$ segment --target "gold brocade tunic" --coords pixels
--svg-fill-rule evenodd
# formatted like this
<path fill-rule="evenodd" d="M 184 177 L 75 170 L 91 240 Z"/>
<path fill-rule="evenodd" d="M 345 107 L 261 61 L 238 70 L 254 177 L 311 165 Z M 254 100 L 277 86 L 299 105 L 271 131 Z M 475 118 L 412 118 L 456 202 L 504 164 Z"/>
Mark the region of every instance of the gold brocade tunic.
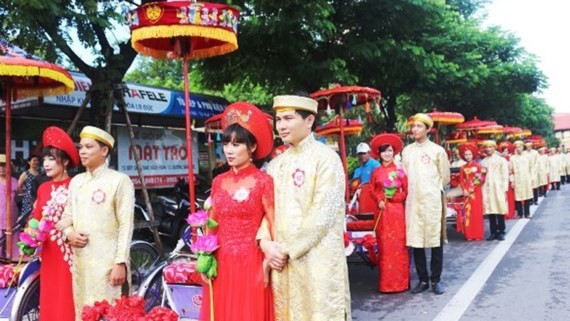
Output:
<path fill-rule="evenodd" d="M 560 182 L 562 173 L 561 168 L 562 168 L 561 155 L 559 154 L 549 155 L 549 164 L 550 168 L 549 173 L 550 182 Z"/>
<path fill-rule="evenodd" d="M 543 186 L 548 184 L 549 170 L 550 172 L 548 155 L 544 154 L 539 156 L 539 171 L 538 169 L 539 175 L 539 186 Z"/>
<path fill-rule="evenodd" d="M 79 174 L 72 179 L 69 186 L 69 200 L 65 210 L 65 215 L 72 217 L 73 230 L 88 233 L 88 244 L 83 248 L 74 248 L 74 254 L 72 270 L 74 300 L 76 308 L 76 320 L 81 321 L 81 313 L 83 305 L 91 305 L 96 301 L 107 300 L 111 303 L 121 296 L 121 286 L 111 286 L 109 277 L 112 269 L 117 263 L 125 263 L 129 269 L 129 247 L 133 232 L 134 206 L 134 187 L 129 177 L 103 165 L 92 172 L 87 172 Z"/>
<path fill-rule="evenodd" d="M 351 320 L 350 297 L 347 266 L 344 250 L 343 236 L 345 212 L 345 174 L 339 157 L 332 149 L 317 141 L 311 135 L 276 158 L 269 164 L 268 173 L 274 178 L 275 194 L 275 239 L 284 245 L 284 251 L 289 254 L 289 260 L 282 272 L 272 271 L 272 279 L 275 307 L 275 320 L 280 321 L 338 321 Z"/>
<path fill-rule="evenodd" d="M 540 154 L 536 150 L 532 149 L 529 151 L 527 150 L 523 151 L 523 156 L 527 156 L 529 158 L 530 162 L 530 170 L 531 188 L 536 188 L 540 186 L 539 181 L 540 181 L 539 170 L 539 158 Z"/>
<path fill-rule="evenodd" d="M 496 153 L 491 155 L 482 160 L 481 165 L 486 169 L 486 179 L 483 185 L 483 211 L 485 215 L 490 214 L 494 214 L 505 215 L 508 211 L 507 196 L 509 177 L 509 170 L 507 161 Z"/>
<path fill-rule="evenodd" d="M 531 164 L 532 158 L 527 155 L 519 155 L 515 154 L 511 156 L 509 164 L 512 174 L 512 180 L 514 188 L 515 196 L 515 200 L 518 201 L 528 200 L 533 198 L 533 192 L 531 182 L 531 174 L 532 176 Z"/>
<path fill-rule="evenodd" d="M 570 153 L 567 152 L 566 154 L 563 154 L 565 158 L 566 162 L 566 175 L 570 175 Z"/>
<path fill-rule="evenodd" d="M 445 230 L 446 207 L 444 205 L 443 189 L 450 181 L 450 166 L 446 152 L 442 147 L 426 139 L 422 144 L 415 142 L 405 147 L 402 154 L 404 168 L 408 176 L 408 196 L 406 200 L 406 234 L 407 246 L 418 248 L 430 248 L 442 246 L 442 240 L 446 241 Z"/>

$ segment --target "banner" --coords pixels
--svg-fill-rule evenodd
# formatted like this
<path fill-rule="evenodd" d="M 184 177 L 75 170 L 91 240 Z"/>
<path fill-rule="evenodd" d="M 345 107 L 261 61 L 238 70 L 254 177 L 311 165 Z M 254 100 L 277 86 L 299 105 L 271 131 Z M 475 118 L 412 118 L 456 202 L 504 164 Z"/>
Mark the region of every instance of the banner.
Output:
<path fill-rule="evenodd" d="M 177 181 L 179 177 L 187 178 L 188 172 L 185 134 L 184 130 L 163 129 L 155 128 L 133 128 L 135 145 L 131 146 L 127 127 L 118 127 L 117 151 L 118 159 L 117 169 L 130 177 L 137 188 L 141 186 L 135 160 L 135 150 L 138 151 L 146 185 L 149 188 L 154 188 L 173 187 Z M 194 173 L 198 174 L 198 146 L 197 133 L 193 133 L 193 159 Z"/>
<path fill-rule="evenodd" d="M 184 92 L 157 88 L 135 84 L 127 83 L 127 88 L 123 91 L 128 112 L 147 114 L 161 115 L 179 117 L 184 117 L 185 113 Z M 190 93 L 190 112 L 192 118 L 206 119 L 217 114 L 222 113 L 225 107 L 229 103 L 224 99 L 219 97 Z M 75 85 L 75 91 L 67 95 L 46 97 L 44 99 L 45 104 L 80 107 L 85 97 L 85 95 L 91 86 L 91 80 L 83 74 L 71 72 Z M 119 110 L 116 106 L 114 110 Z"/>

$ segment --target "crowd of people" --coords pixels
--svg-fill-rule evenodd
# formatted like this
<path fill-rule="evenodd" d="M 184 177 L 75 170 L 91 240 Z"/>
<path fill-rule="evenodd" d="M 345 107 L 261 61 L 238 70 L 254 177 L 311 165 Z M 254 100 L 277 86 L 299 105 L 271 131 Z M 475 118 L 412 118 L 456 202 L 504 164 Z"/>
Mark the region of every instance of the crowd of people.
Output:
<path fill-rule="evenodd" d="M 218 273 L 211 286 L 204 284 L 201 320 L 212 320 L 211 311 L 217 320 L 351 320 L 350 293 L 344 240 L 345 218 L 345 174 L 338 153 L 314 139 L 318 102 L 305 96 L 286 95 L 274 97 L 275 127 L 278 135 L 288 147 L 273 159 L 263 170 L 255 166 L 255 161 L 266 158 L 274 149 L 273 130 L 264 113 L 251 103 L 239 102 L 229 105 L 222 114 L 223 149 L 229 170 L 216 176 L 212 184 L 210 216 L 220 224 L 212 231 L 217 234 L 220 246 L 216 253 Z M 380 134 L 357 146 L 357 152 L 361 166 L 354 175 L 369 186 L 368 190 L 374 203 L 374 230 L 380 254 L 378 288 L 380 292 L 390 293 L 410 290 L 410 259 L 414 261 L 418 282 L 410 291 L 415 294 L 429 290 L 438 295 L 445 292 L 441 282 L 446 231 L 446 187 L 450 182 L 450 166 L 459 165 L 459 184 L 464 202 L 464 221 L 459 225 L 467 240 L 479 241 L 484 239 L 484 214 L 489 222 L 489 240 L 505 240 L 505 217 L 530 218 L 529 206 L 549 190 L 558 190 L 561 183 L 570 182 L 570 158 L 553 148 L 548 156 L 544 148 L 535 151 L 530 143 L 483 141 L 484 151 L 470 142 L 459 146 L 457 154 L 463 161 L 451 163 L 443 147 L 430 141 L 428 134 L 434 123 L 428 115 L 419 113 L 412 117 L 411 131 L 414 142 L 406 146 L 397 134 Z M 86 126 L 80 133 L 79 151 L 70 136 L 58 127 L 49 127 L 43 132 L 43 158 L 30 159 L 30 170 L 22 175 L 23 185 L 37 172 L 37 159 L 41 160 L 47 176 L 52 179 L 40 185 L 35 203 L 30 205 L 34 218 L 51 222 L 54 227 L 51 237 L 43 244 L 41 273 L 40 320 L 81 320 L 82 307 L 104 299 L 111 301 L 128 292 L 129 246 L 133 229 L 134 187 L 129 177 L 107 167 L 107 159 L 116 142 L 110 134 L 96 127 Z M 5 156 L 0 154 L 0 193 L 9 180 L 4 173 Z M 81 163 L 87 170 L 71 178 L 68 171 Z M 427 248 L 431 252 L 429 268 L 426 253 Z M 18 182 L 14 179 L 11 183 L 16 190 Z"/>

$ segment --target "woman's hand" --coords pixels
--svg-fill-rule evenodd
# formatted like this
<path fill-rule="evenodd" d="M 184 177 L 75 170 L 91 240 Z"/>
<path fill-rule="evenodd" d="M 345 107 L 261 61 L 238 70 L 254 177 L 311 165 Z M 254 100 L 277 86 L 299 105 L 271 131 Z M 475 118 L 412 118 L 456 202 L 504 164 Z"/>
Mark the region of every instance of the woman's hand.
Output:
<path fill-rule="evenodd" d="M 381 211 L 382 210 L 385 208 L 385 204 L 384 200 L 383 200 L 379 202 L 378 207 Z"/>
<path fill-rule="evenodd" d="M 463 196 L 468 197 L 470 194 L 469 190 L 465 189 L 463 191 Z"/>
<path fill-rule="evenodd" d="M 56 228 L 61 231 L 62 231 L 67 227 L 72 225 L 72 221 L 71 217 L 62 217 L 56 224 Z"/>

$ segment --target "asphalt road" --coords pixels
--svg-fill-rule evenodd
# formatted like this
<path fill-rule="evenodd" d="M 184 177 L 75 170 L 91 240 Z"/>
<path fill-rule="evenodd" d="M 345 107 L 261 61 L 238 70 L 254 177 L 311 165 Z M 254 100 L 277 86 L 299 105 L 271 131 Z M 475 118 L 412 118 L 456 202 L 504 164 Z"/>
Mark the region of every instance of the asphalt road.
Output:
<path fill-rule="evenodd" d="M 492 241 L 466 242 L 461 235 L 448 228 L 449 243 L 444 246 L 444 265 L 442 280 L 447 292 L 439 296 L 427 291 L 413 296 L 409 291 L 395 294 L 382 294 L 377 291 L 378 269 L 356 264 L 349 264 L 353 320 L 412 320 L 416 321 L 431 320 L 443 321 L 516 320 L 570 320 L 570 250 L 570 191 L 570 185 L 563 185 L 560 191 L 552 191 L 536 206 L 531 206 L 532 220 L 522 219 L 508 220 L 506 241 Z M 412 265 L 412 286 L 418 281 Z"/>

